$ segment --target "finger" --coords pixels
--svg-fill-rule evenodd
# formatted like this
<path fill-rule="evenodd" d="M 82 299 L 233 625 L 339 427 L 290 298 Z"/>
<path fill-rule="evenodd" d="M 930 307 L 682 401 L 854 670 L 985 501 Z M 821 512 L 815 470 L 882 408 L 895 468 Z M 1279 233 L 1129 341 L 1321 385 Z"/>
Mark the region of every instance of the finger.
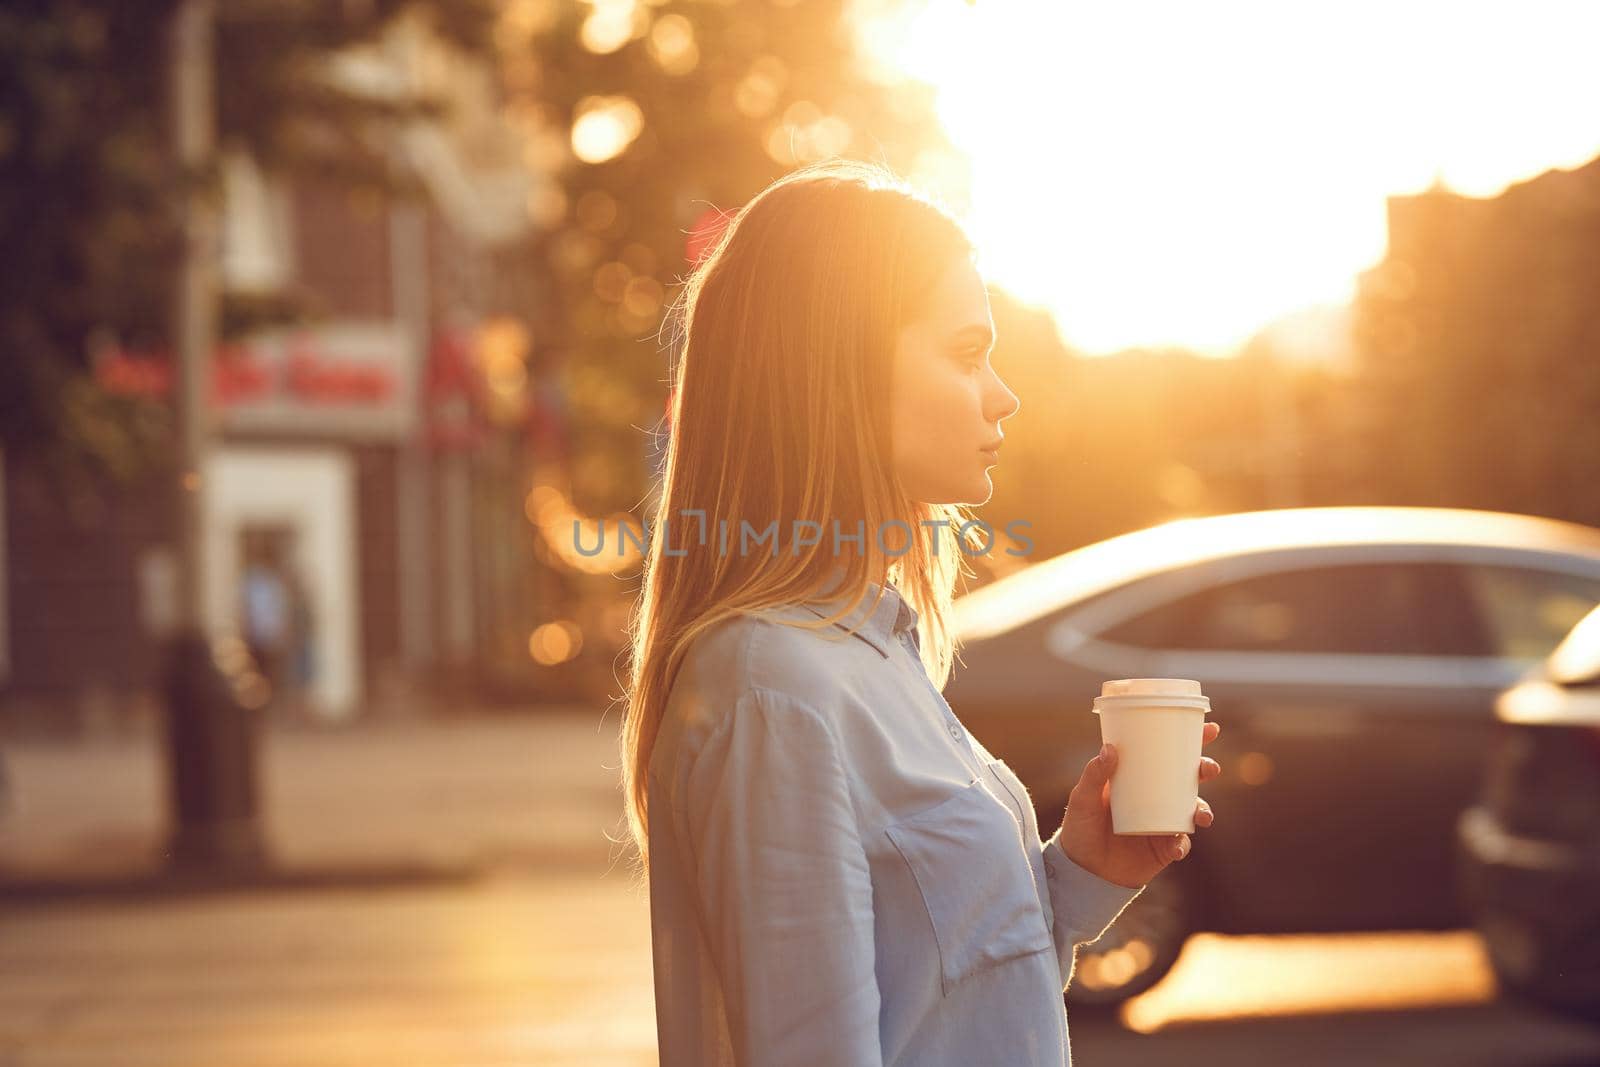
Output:
<path fill-rule="evenodd" d="M 1199 781 L 1204 782 L 1221 775 L 1222 769 L 1218 762 L 1208 757 L 1202 757 L 1199 770 Z"/>
<path fill-rule="evenodd" d="M 1142 839 L 1149 851 L 1152 860 L 1163 867 L 1173 860 L 1172 844 L 1173 838 L 1150 836 Z"/>
<path fill-rule="evenodd" d="M 1168 857 L 1174 861 L 1181 861 L 1189 854 L 1191 843 L 1188 834 L 1179 834 L 1171 841 L 1168 847 Z"/>
<path fill-rule="evenodd" d="M 1221 727 L 1220 723 L 1214 721 L 1210 721 L 1205 723 L 1203 731 L 1203 737 L 1202 744 L 1208 744 L 1216 740 L 1221 731 Z"/>
<path fill-rule="evenodd" d="M 1209 804 L 1200 799 L 1197 804 L 1195 816 L 1196 826 L 1203 828 L 1211 827 L 1215 820 L 1215 815 Z"/>
<path fill-rule="evenodd" d="M 1102 798 L 1115 767 L 1116 755 L 1114 746 L 1106 743 L 1099 754 L 1088 762 L 1078 782 L 1073 788 L 1071 800 L 1081 796 L 1084 800 Z"/>

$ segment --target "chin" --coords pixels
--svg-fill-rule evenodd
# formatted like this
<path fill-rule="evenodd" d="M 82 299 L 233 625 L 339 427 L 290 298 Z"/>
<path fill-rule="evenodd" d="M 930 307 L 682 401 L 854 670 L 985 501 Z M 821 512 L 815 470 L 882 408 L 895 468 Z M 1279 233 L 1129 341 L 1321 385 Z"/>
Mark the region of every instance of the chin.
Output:
<path fill-rule="evenodd" d="M 994 491 L 992 480 L 987 468 L 981 468 L 975 476 L 958 482 L 953 482 L 947 478 L 935 483 L 931 478 L 924 484 L 921 492 L 912 491 L 912 497 L 921 503 L 932 505 L 949 504 L 968 506 L 977 506 L 988 502 Z"/>
<path fill-rule="evenodd" d="M 948 494 L 942 502 L 959 505 L 976 507 L 987 503 L 993 495 L 993 485 L 988 475 L 984 474 L 979 476 L 977 480 L 959 491 Z"/>

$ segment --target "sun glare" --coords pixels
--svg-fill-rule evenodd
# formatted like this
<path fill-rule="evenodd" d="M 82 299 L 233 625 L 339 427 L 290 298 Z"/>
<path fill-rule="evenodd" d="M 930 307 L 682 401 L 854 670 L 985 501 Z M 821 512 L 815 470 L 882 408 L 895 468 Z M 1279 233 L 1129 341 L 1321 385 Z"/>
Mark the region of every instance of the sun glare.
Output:
<path fill-rule="evenodd" d="M 1348 301 L 1357 275 L 1385 252 L 1386 196 L 1422 191 L 1437 182 L 1467 195 L 1492 196 L 1517 179 L 1582 164 L 1600 152 L 1600 130 L 1590 102 L 1600 97 L 1600 67 L 1589 54 L 1600 25 L 1600 6 L 1584 3 L 1497 5 L 1450 3 L 1063 3 L 1045 0 L 856 0 L 856 20 L 866 52 L 881 74 L 932 84 L 941 122 L 968 162 L 966 188 L 939 190 L 968 211 L 991 278 L 1020 298 L 1053 310 L 1067 342 L 1096 355 L 1135 345 L 1177 345 L 1224 356 L 1274 319 L 1310 305 Z"/>

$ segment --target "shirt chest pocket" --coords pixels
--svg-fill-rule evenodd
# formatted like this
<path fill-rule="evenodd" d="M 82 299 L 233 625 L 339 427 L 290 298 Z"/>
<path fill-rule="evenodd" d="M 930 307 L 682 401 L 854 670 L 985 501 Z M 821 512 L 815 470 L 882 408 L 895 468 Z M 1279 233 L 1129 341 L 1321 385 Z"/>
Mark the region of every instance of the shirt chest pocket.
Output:
<path fill-rule="evenodd" d="M 957 793 L 929 809 L 887 826 L 885 832 L 913 874 L 929 917 L 940 960 L 942 989 L 945 995 L 967 978 L 1004 963 L 1054 946 L 1036 891 L 1032 872 L 1012 813 L 976 779 Z"/>

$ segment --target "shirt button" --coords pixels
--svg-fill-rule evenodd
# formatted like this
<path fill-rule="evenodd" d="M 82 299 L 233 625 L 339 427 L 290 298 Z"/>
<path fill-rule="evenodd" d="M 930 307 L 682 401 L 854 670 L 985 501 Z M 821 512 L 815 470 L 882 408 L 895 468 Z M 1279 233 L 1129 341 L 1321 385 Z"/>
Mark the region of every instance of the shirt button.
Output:
<path fill-rule="evenodd" d="M 963 735 L 962 729 L 958 725 L 952 724 L 949 727 L 949 731 L 952 737 L 958 741 L 962 739 Z"/>

